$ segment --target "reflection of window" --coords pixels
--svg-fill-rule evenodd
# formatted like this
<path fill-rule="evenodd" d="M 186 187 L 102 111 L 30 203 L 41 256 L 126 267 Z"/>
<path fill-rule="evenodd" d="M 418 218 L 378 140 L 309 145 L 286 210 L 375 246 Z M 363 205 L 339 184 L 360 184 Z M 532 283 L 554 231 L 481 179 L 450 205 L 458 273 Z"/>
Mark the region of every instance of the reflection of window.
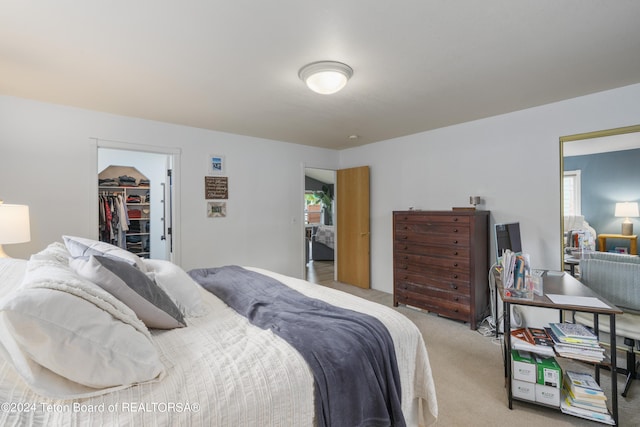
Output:
<path fill-rule="evenodd" d="M 574 170 L 572 171 L 564 171 L 563 184 L 563 194 L 564 216 L 572 216 L 581 215 L 581 197 L 580 199 L 581 189 L 580 170 Z"/>

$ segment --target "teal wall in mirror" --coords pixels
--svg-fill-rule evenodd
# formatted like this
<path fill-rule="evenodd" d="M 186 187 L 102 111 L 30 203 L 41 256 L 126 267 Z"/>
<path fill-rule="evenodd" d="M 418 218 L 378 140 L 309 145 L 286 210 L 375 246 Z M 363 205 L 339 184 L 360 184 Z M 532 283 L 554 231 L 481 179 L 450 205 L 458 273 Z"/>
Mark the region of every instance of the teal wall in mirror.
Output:
<path fill-rule="evenodd" d="M 615 202 L 640 201 L 640 149 L 618 151 L 576 156 L 564 156 L 564 167 L 566 171 L 581 170 L 581 198 L 582 214 L 587 222 L 599 233 L 617 234 L 621 232 L 621 223 L 623 219 L 614 217 Z M 640 218 L 632 218 L 635 232 L 640 234 Z M 614 242 L 609 245 L 621 246 Z"/>

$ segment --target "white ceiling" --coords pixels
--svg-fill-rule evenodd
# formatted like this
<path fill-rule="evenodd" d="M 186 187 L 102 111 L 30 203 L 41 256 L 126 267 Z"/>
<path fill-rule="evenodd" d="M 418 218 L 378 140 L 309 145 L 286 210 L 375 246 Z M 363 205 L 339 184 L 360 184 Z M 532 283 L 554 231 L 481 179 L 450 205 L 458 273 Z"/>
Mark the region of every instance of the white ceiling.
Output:
<path fill-rule="evenodd" d="M 293 0 L 134 0 L 69 0 L 47 1 L 2 0 L 0 4 L 0 94 L 22 97 L 124 115 L 289 142 L 340 149 L 469 121 L 640 82 L 640 0 L 399 0 L 327 0 L 320 2 Z M 355 73 L 345 89 L 336 95 L 320 95 L 310 92 L 297 77 L 299 67 L 317 60 L 334 60 L 349 64 Z"/>

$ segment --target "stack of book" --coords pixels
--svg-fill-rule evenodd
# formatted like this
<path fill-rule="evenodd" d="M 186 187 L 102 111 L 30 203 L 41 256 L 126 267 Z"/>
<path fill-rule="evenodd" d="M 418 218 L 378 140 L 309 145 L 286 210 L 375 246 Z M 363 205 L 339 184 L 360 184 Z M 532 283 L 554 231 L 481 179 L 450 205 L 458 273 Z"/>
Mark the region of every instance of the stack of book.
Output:
<path fill-rule="evenodd" d="M 554 342 L 545 330 L 541 328 L 527 328 L 522 328 L 511 330 L 511 345 L 513 349 L 532 352 L 540 355 L 549 356 L 554 356 Z"/>
<path fill-rule="evenodd" d="M 568 323 L 551 323 L 549 328 L 544 328 L 553 341 L 556 353 L 561 356 L 595 363 L 603 362 L 605 349 L 600 345 L 597 336 L 588 328 L 583 325 Z"/>
<path fill-rule="evenodd" d="M 564 413 L 591 420 L 613 425 L 615 424 L 613 419 L 609 413 L 606 405 L 607 399 L 602 389 L 590 374 L 571 371 L 565 371 L 563 386 L 563 394 L 561 404 L 561 411 Z"/>

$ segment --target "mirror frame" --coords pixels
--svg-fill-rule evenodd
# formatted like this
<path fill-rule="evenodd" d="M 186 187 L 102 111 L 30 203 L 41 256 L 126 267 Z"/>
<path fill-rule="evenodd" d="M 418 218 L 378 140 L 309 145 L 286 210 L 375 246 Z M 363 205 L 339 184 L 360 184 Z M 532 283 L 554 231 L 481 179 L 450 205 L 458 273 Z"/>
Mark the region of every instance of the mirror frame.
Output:
<path fill-rule="evenodd" d="M 571 135 L 559 137 L 560 159 L 560 243 L 561 263 L 562 269 L 564 272 L 564 195 L 564 149 L 563 147 L 565 142 L 573 142 L 581 140 L 585 140 L 626 134 L 640 132 L 640 125 L 634 125 L 623 127 L 610 129 Z"/>

